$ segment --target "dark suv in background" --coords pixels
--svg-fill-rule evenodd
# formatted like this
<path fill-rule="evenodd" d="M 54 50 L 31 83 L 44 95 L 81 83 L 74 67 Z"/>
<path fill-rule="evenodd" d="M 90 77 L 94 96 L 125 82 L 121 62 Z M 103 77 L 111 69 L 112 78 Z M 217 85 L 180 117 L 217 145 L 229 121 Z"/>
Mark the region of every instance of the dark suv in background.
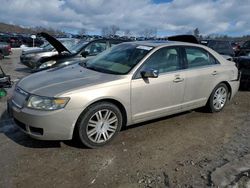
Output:
<path fill-rule="evenodd" d="M 238 50 L 237 56 L 250 56 L 250 41 L 248 41 L 244 42 L 239 48 L 239 52 Z"/>
<path fill-rule="evenodd" d="M 229 41 L 213 40 L 201 40 L 201 42 L 200 43 L 209 47 L 216 51 L 218 53 L 225 56 L 234 57 L 235 55 L 235 53 L 230 42 Z"/>

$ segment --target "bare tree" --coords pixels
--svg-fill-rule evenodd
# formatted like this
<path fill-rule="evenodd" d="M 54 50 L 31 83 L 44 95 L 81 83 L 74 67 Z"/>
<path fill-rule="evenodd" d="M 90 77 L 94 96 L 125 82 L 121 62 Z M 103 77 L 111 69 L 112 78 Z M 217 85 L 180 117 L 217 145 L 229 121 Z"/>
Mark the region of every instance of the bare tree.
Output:
<path fill-rule="evenodd" d="M 87 34 L 87 30 L 85 28 L 81 28 L 78 32 L 79 35 L 86 35 Z"/>
<path fill-rule="evenodd" d="M 115 25 L 111 25 L 110 28 L 110 34 L 112 35 L 116 35 L 117 31 L 121 30 L 120 29 L 119 27 Z"/>
<path fill-rule="evenodd" d="M 129 35 L 130 37 L 132 33 L 131 32 L 129 29 L 127 29 L 124 31 L 124 35 L 129 37 Z"/>
<path fill-rule="evenodd" d="M 157 35 L 157 29 L 155 28 L 148 28 L 144 29 L 144 30 L 140 32 L 140 36 L 141 35 L 146 38 L 156 37 Z"/>
<path fill-rule="evenodd" d="M 119 27 L 115 25 L 110 25 L 112 26 L 103 27 L 101 31 L 102 35 L 102 36 L 106 36 L 107 37 L 116 35 L 117 31 L 121 30 L 120 29 Z"/>
<path fill-rule="evenodd" d="M 107 27 L 103 27 L 101 30 L 102 36 L 105 36 L 106 37 L 110 35 L 109 30 L 109 28 Z"/>
<path fill-rule="evenodd" d="M 64 32 L 59 30 L 60 29 L 55 29 L 51 27 L 46 28 L 41 26 L 38 26 L 31 29 L 34 30 L 35 33 L 45 32 L 49 34 L 54 36 L 58 35 L 65 34 Z"/>
<path fill-rule="evenodd" d="M 198 28 L 195 28 L 193 31 L 193 35 L 198 38 L 200 37 L 200 32 Z"/>

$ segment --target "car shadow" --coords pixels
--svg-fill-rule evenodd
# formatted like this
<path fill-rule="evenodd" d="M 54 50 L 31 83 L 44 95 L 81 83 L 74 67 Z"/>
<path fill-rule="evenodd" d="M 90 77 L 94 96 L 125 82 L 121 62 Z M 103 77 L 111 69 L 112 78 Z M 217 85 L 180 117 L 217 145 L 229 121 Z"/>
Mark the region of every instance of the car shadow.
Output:
<path fill-rule="evenodd" d="M 81 142 L 77 139 L 70 140 L 64 141 L 49 141 L 37 140 L 30 137 L 24 133 L 16 126 L 15 125 L 13 121 L 9 116 L 6 109 L 6 111 L 1 115 L 0 120 L 0 134 L 2 133 L 4 134 L 10 139 L 16 143 L 25 147 L 32 148 L 60 148 L 62 143 L 70 147 L 82 149 L 89 149 L 89 148 L 81 144 Z M 137 128 L 142 126 L 146 126 L 150 124 L 158 122 L 163 121 L 176 117 L 188 114 L 192 112 L 193 111 L 200 113 L 210 113 L 204 108 L 199 108 L 192 110 L 183 112 L 176 114 L 163 117 L 132 125 L 122 128 L 121 132 L 131 129 Z"/>
<path fill-rule="evenodd" d="M 36 140 L 30 137 L 24 133 L 16 126 L 15 125 L 13 121 L 9 116 L 7 112 L 7 110 L 5 110 L 2 114 L 0 118 L 0 134 L 3 134 L 10 139 L 16 143 L 25 147 L 32 148 L 60 148 L 61 146 L 61 142 L 59 141 L 46 141 Z"/>
<path fill-rule="evenodd" d="M 21 67 L 23 68 L 16 68 L 15 71 L 19 72 L 32 73 L 31 69 L 26 67 Z"/>
<path fill-rule="evenodd" d="M 25 147 L 32 148 L 60 148 L 62 143 L 70 147 L 82 149 L 89 149 L 89 148 L 81 144 L 81 142 L 77 139 L 70 140 L 64 141 L 49 141 L 37 140 L 30 137 L 24 133 L 16 126 L 15 125 L 13 121 L 9 116 L 6 109 L 6 111 L 1 115 L 0 120 L 0 134 L 2 133 L 3 134 L 16 143 Z M 120 131 L 125 131 L 131 129 L 143 126 L 146 126 L 152 123 L 153 123 L 166 120 L 171 118 L 190 113 L 192 111 L 186 111 L 188 112 L 184 112 L 173 115 L 168 116 L 152 120 L 147 121 L 142 123 L 138 123 L 124 128 Z"/>
<path fill-rule="evenodd" d="M 160 118 L 155 119 L 146 121 L 141 123 L 134 124 L 129 126 L 123 127 L 121 131 L 125 131 L 131 129 L 143 126 L 146 126 L 150 124 L 158 122 L 163 121 L 176 117 L 188 114 L 192 112 L 191 110 L 189 111 L 182 112 L 175 114 L 171 115 L 162 117 Z"/>

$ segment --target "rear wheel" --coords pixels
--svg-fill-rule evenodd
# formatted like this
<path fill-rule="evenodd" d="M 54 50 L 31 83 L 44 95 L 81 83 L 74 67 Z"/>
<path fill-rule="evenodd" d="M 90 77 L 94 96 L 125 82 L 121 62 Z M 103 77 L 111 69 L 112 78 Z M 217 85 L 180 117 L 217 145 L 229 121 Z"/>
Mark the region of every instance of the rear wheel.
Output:
<path fill-rule="evenodd" d="M 226 104 L 227 100 L 228 100 L 228 96 L 229 92 L 228 93 L 228 88 L 224 83 L 220 83 L 222 84 L 217 85 L 213 91 L 210 97 L 207 105 L 208 109 L 212 112 L 218 112 L 222 110 Z"/>
<path fill-rule="evenodd" d="M 96 103 L 87 108 L 80 117 L 80 118 L 77 124 L 77 128 L 76 132 L 78 135 L 80 141 L 86 146 L 91 148 L 95 148 L 100 147 L 106 144 L 111 141 L 120 130 L 122 125 L 122 115 L 118 107 L 111 103 L 105 102 L 99 102 L 101 103 Z"/>

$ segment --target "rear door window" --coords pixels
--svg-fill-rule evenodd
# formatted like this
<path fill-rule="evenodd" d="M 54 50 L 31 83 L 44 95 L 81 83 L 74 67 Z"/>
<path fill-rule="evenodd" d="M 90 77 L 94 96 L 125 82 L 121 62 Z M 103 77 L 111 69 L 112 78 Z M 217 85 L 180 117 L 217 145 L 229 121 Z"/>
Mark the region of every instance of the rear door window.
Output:
<path fill-rule="evenodd" d="M 187 64 L 188 68 L 192 68 L 199 67 L 207 66 L 211 65 L 218 64 L 218 61 L 206 51 L 203 49 L 196 47 L 185 47 L 186 56 Z"/>

